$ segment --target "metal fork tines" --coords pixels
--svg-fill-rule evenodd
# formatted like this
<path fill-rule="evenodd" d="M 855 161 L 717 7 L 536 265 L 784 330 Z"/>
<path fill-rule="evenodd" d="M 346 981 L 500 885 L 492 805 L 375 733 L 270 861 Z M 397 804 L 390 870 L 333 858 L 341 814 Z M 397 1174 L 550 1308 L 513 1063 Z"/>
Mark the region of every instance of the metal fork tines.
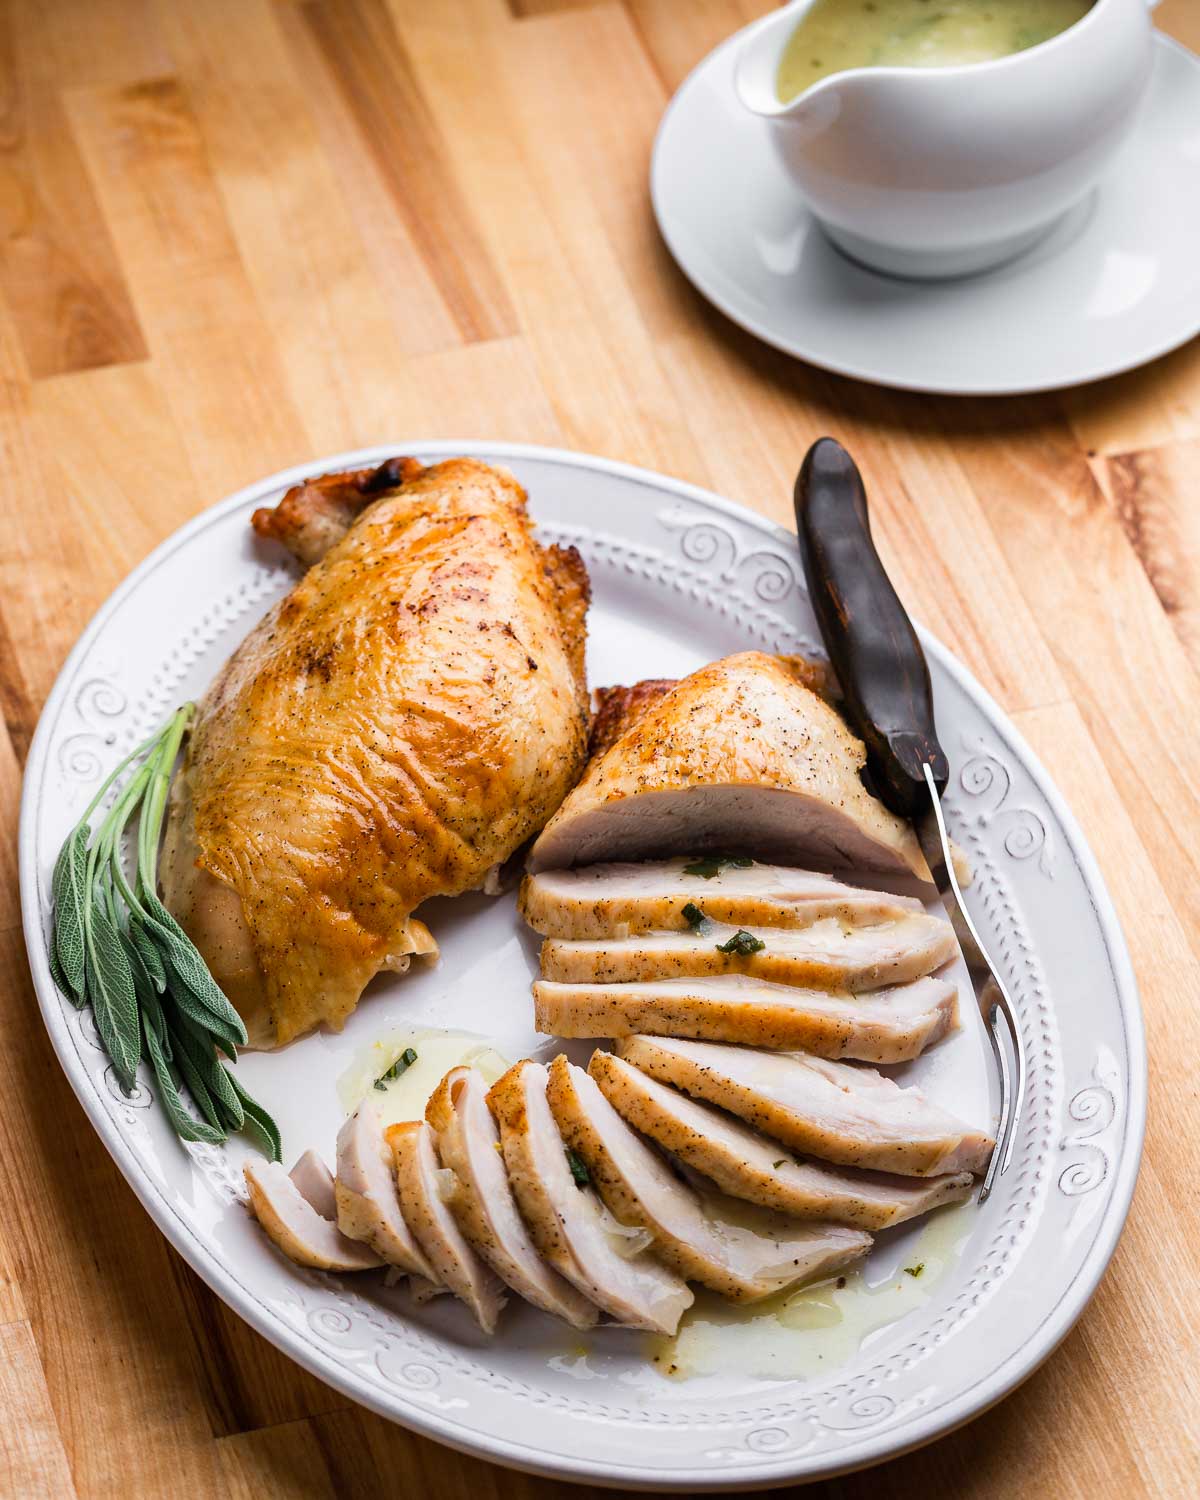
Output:
<path fill-rule="evenodd" d="M 990 1196 L 996 1177 L 1009 1170 L 1026 1091 L 1026 1066 L 1018 1019 L 1008 991 L 988 955 L 964 903 L 954 867 L 950 841 L 932 769 L 926 762 L 923 769 L 930 798 L 930 809 L 916 820 L 916 831 L 933 878 L 954 926 L 993 1048 L 1000 1077 L 1001 1095 L 996 1144 L 980 1194 L 981 1204 Z"/>

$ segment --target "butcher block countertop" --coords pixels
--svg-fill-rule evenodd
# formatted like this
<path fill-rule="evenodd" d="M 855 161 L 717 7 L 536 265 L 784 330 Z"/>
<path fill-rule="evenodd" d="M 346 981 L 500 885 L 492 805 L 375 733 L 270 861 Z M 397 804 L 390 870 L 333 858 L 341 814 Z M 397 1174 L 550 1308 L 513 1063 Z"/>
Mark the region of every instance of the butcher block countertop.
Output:
<path fill-rule="evenodd" d="M 205 505 L 270 472 L 336 450 L 409 436 L 542 442 L 624 460 L 692 481 L 788 522 L 793 472 L 811 439 L 828 432 L 849 444 L 865 470 L 879 545 L 903 598 L 1010 713 L 1062 789 L 1096 851 L 1131 947 L 1149 1030 L 1150 1105 L 1144 1164 L 1127 1229 L 1094 1301 L 1060 1348 L 1016 1394 L 956 1435 L 876 1470 L 810 1489 L 814 1498 L 1185 1497 L 1200 1492 L 1200 466 L 1200 341 L 1132 375 L 1058 395 L 971 401 L 899 395 L 817 372 L 766 349 L 710 311 L 677 272 L 654 231 L 646 190 L 650 140 L 669 95 L 702 54 L 766 6 L 756 0 L 13 0 L 3 10 L 4 131 L 0 143 L 0 473 L 4 544 L 0 556 L 0 788 L 5 828 L 0 1013 L 0 1495 L 68 1500 L 281 1496 L 538 1500 L 586 1492 L 464 1458 L 356 1408 L 275 1351 L 208 1291 L 155 1230 L 86 1121 L 45 1036 L 29 978 L 19 918 L 15 839 L 22 767 L 41 706 L 70 647 L 101 600 L 150 549 Z M 1157 24 L 1200 49 L 1196 0 L 1163 0 Z"/>

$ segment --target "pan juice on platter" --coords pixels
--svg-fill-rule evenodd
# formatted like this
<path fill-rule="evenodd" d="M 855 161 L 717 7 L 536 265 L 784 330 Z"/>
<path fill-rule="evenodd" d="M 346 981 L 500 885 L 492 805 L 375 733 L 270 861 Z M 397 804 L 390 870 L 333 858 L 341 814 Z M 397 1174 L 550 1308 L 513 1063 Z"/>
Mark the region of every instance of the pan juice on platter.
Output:
<path fill-rule="evenodd" d="M 777 90 L 780 102 L 789 102 L 817 81 L 845 70 L 873 66 L 941 67 L 989 61 L 1037 46 L 1071 27 L 1091 9 L 1093 0 L 815 0 L 792 33 L 779 64 Z"/>
<path fill-rule="evenodd" d="M 423 1118 L 426 1102 L 448 1070 L 464 1064 L 478 1068 L 489 1086 L 507 1070 L 509 1063 L 488 1037 L 466 1031 L 431 1027 L 399 1027 L 360 1049 L 338 1080 L 338 1097 L 345 1115 L 352 1114 L 363 1100 L 370 1099 L 384 1125 Z M 414 1054 L 410 1063 L 406 1054 Z"/>
<path fill-rule="evenodd" d="M 675 1337 L 651 1337 L 649 1356 L 657 1373 L 681 1382 L 701 1376 L 732 1375 L 772 1379 L 818 1379 L 850 1361 L 866 1341 L 927 1302 L 959 1259 L 976 1222 L 974 1200 L 937 1211 L 897 1236 L 885 1236 L 861 1267 L 802 1290 L 785 1291 L 755 1304 L 735 1304 L 699 1289 L 696 1302 L 684 1315 Z"/>

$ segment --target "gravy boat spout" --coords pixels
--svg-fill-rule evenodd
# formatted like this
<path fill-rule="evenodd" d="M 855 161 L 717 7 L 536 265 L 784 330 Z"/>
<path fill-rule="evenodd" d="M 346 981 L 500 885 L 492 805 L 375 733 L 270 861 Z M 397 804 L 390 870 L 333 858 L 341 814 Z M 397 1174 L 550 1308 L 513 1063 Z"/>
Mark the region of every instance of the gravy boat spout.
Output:
<path fill-rule="evenodd" d="M 741 32 L 734 84 L 742 105 L 765 121 L 773 146 L 797 188 L 832 240 L 854 259 L 891 274 L 929 279 L 967 274 L 999 264 L 1031 246 L 1095 186 L 1127 134 L 1150 76 L 1152 29 L 1146 0 L 1098 0 L 1076 24 L 1040 45 L 989 61 L 949 66 L 865 66 L 825 76 L 787 102 L 777 96 L 777 73 L 787 42 L 813 0 L 797 0 Z"/>

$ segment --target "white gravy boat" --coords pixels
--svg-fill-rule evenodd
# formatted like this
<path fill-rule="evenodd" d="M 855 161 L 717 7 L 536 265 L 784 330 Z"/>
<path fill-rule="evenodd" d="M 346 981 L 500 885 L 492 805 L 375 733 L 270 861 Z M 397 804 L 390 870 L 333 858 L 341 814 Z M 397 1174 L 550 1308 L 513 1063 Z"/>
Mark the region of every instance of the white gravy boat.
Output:
<path fill-rule="evenodd" d="M 797 0 L 744 30 L 735 69 L 736 90 L 744 106 L 770 122 L 772 140 L 799 189 L 831 238 L 853 258 L 886 272 L 911 277 L 946 277 L 975 272 L 1009 259 L 1031 245 L 1094 186 L 1127 133 L 1149 79 L 1153 30 L 1146 0 L 1099 0 L 1076 25 L 1034 48 L 991 61 L 946 67 L 876 66 L 852 69 L 821 79 L 786 105 L 777 99 L 776 75 L 785 44 L 812 0 Z"/>

